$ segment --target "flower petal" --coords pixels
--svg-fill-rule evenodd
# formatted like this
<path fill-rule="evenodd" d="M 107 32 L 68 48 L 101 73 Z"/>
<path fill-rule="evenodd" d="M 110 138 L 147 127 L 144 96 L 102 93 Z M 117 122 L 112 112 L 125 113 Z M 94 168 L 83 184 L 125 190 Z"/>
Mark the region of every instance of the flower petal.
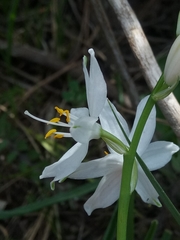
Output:
<path fill-rule="evenodd" d="M 156 122 L 156 111 L 155 107 L 153 107 L 143 130 L 138 146 L 137 151 L 140 156 L 142 155 L 147 148 L 153 136 L 155 130 Z M 141 100 L 137 108 L 136 116 L 134 122 L 131 132 L 129 136 L 129 138 L 131 141 L 134 134 L 138 122 L 149 96 L 147 96 Z"/>
<path fill-rule="evenodd" d="M 107 89 L 105 81 L 101 71 L 98 63 L 95 57 L 95 54 L 93 49 L 89 49 L 90 59 L 90 72 L 89 76 L 88 74 L 85 61 L 84 59 L 83 63 L 83 69 L 85 77 L 86 87 L 87 95 L 87 99 L 90 115 L 92 117 L 93 117 L 97 118 L 102 110 L 104 106 L 107 94 Z"/>
<path fill-rule="evenodd" d="M 96 124 L 97 119 L 96 118 L 88 117 L 78 118 L 74 123 L 74 126 L 70 128 L 70 132 L 75 141 L 82 143 L 86 143 L 86 144 L 92 139 L 96 139 L 100 138 L 100 133 L 101 127 L 97 122 Z"/>
<path fill-rule="evenodd" d="M 76 143 L 74 146 L 67 151 L 59 161 L 52 164 L 46 167 L 40 177 L 40 179 L 45 178 L 54 177 L 54 180 L 52 181 L 60 181 L 69 175 L 77 169 L 84 158 L 86 156 L 88 148 L 88 144 L 86 144 Z"/>
<path fill-rule="evenodd" d="M 82 163 L 81 164 L 77 170 L 75 172 L 68 176 L 68 178 L 75 179 L 84 179 L 101 177 L 115 171 L 119 168 L 121 169 L 123 161 L 123 157 L 122 155 L 114 154 L 109 154 L 105 156 L 105 157 L 94 160 L 88 162 Z"/>
<path fill-rule="evenodd" d="M 142 156 L 141 156 L 143 160 L 146 164 L 150 171 L 156 170 L 163 167 L 164 166 L 171 160 L 173 154 L 179 151 L 179 147 L 173 143 L 171 142 L 162 141 L 158 141 L 149 144 L 148 148 Z"/>
<path fill-rule="evenodd" d="M 127 144 L 127 142 L 123 132 L 120 127 L 118 123 L 119 122 L 121 125 L 127 136 L 129 136 L 129 129 L 127 124 L 125 120 L 122 116 L 117 110 L 113 104 L 108 100 L 107 99 L 104 107 L 100 115 L 99 116 L 102 128 L 108 132 L 109 132 L 115 136 L 119 139 L 125 144 Z M 116 115 L 117 119 L 116 119 L 114 115 L 115 114 Z M 111 104 L 111 107 L 110 106 L 109 104 Z M 113 109 L 113 111 L 111 110 Z M 114 111 L 114 113 L 112 112 Z M 113 150 L 112 152 L 114 152 Z M 112 109 L 111 108 L 112 107 Z"/>
<path fill-rule="evenodd" d="M 139 165 L 138 177 L 138 181 L 136 186 L 136 190 L 144 202 L 155 205 L 159 207 L 161 206 L 161 202 L 160 204 L 158 197 L 159 196 L 157 192 L 140 166 Z"/>
<path fill-rule="evenodd" d="M 84 205 L 84 208 L 88 215 L 91 215 L 92 211 L 98 208 L 105 208 L 113 204 L 119 197 L 120 190 L 121 176 L 121 170 L 117 169 L 119 170 L 115 171 L 114 172 L 104 176 L 101 180 L 96 190 L 92 196 L 88 199 Z"/>
<path fill-rule="evenodd" d="M 81 117 L 89 116 L 89 110 L 87 108 L 83 107 L 81 108 L 72 108 L 70 112 L 70 113 L 76 117 L 77 118 L 72 120 L 75 120 Z"/>

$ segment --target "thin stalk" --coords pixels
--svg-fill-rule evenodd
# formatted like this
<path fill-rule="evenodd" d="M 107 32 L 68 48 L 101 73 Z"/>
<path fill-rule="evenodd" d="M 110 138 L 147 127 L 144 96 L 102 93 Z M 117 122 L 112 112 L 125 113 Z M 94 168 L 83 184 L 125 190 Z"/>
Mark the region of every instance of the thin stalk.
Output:
<path fill-rule="evenodd" d="M 128 225 L 127 234 L 127 239 L 133 240 L 134 238 L 134 229 L 135 231 L 134 224 L 134 201 L 135 193 L 134 191 L 131 195 L 129 209 L 128 216 L 128 221 L 127 219 L 128 224 L 127 227 Z"/>
<path fill-rule="evenodd" d="M 129 152 L 125 155 L 124 156 L 124 160 L 122 173 L 121 184 L 120 195 L 118 203 L 118 217 L 117 224 L 118 222 L 117 231 L 117 240 L 126 240 L 127 232 L 127 222 L 129 205 L 130 201 L 131 191 L 131 178 L 133 166 L 135 158 L 136 152 L 141 135 L 147 120 L 152 109 L 155 103 L 152 96 L 158 92 L 158 91 L 162 86 L 164 81 L 163 80 L 163 76 L 162 76 L 155 87 L 153 91 L 148 99 L 140 118 L 133 136 L 132 141 L 130 145 Z"/>

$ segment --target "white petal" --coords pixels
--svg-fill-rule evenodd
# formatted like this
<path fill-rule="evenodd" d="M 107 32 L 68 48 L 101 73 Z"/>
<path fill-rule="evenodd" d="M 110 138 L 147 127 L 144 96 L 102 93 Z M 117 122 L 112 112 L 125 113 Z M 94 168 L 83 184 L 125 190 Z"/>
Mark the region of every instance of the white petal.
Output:
<path fill-rule="evenodd" d="M 127 124 L 125 120 L 122 116 L 117 110 L 114 105 L 110 102 L 111 106 L 110 108 L 110 105 L 109 104 L 107 99 L 104 107 L 99 117 L 100 119 L 101 125 L 103 129 L 109 132 L 115 136 L 119 139 L 125 144 L 127 144 L 126 138 L 125 137 L 117 121 L 118 118 L 118 120 L 120 123 L 127 136 L 129 136 L 129 129 Z M 114 110 L 115 116 L 116 114 L 117 119 L 115 117 L 113 113 Z M 113 111 L 112 111 L 111 107 L 113 108 Z"/>
<path fill-rule="evenodd" d="M 137 150 L 138 154 L 141 156 L 147 148 L 149 144 L 152 139 L 155 130 L 156 122 L 156 111 L 155 107 L 153 107 L 146 123 L 140 139 L 139 144 Z M 130 134 L 129 138 L 131 141 L 138 122 L 143 110 L 146 103 L 149 97 L 150 96 L 147 96 L 141 100 L 137 108 L 136 115 L 134 122 L 133 127 Z"/>
<path fill-rule="evenodd" d="M 105 157 L 87 162 L 81 164 L 77 170 L 68 177 L 68 178 L 77 179 L 85 179 L 101 177 L 110 173 L 117 170 L 119 167 L 121 170 L 123 161 L 123 157 L 122 155 L 114 154 L 109 154 L 105 156 Z"/>
<path fill-rule="evenodd" d="M 103 177 L 100 182 L 95 192 L 94 193 L 87 201 L 84 205 L 84 208 L 88 215 L 91 215 L 92 211 L 98 208 L 105 208 L 113 204 L 119 197 L 120 190 L 121 176 L 121 171 L 117 170 L 119 171 L 116 171 Z"/>
<path fill-rule="evenodd" d="M 96 139 L 100 138 L 100 134 L 101 126 L 95 122 L 98 120 L 96 118 L 88 117 L 82 117 L 84 118 L 80 118 L 74 122 L 74 126 L 70 128 L 70 132 L 75 141 L 83 143 L 87 143 L 92 139 Z"/>
<path fill-rule="evenodd" d="M 60 180 L 60 181 L 69 175 L 77 169 L 82 161 L 86 155 L 87 154 L 88 146 L 89 145 L 85 144 L 76 143 L 72 148 L 67 151 L 59 161 L 54 163 L 54 164 L 47 166 L 40 177 L 40 179 L 45 178 L 54 177 L 54 180 L 52 181 L 56 181 Z"/>
<path fill-rule="evenodd" d="M 87 58 L 85 55 L 83 58 L 83 69 L 85 80 L 86 88 L 87 102 L 90 101 L 87 99 L 91 98 L 89 96 L 89 85 L 90 79 L 89 74 L 87 70 L 86 63 L 87 65 Z"/>
<path fill-rule="evenodd" d="M 136 190 L 144 202 L 155 205 L 159 207 L 161 206 L 161 204 L 158 199 L 158 195 L 159 196 L 157 192 L 151 183 L 148 178 L 145 174 L 140 166 L 139 165 L 138 177 L 138 181 L 136 186 Z"/>
<path fill-rule="evenodd" d="M 70 113 L 78 118 L 75 119 L 82 117 L 89 116 L 89 110 L 87 108 L 83 107 L 81 108 L 72 108 L 70 112 Z"/>
<path fill-rule="evenodd" d="M 161 141 L 157 141 L 149 144 L 148 148 L 142 156 L 143 161 L 145 162 L 150 171 L 152 171 L 161 168 L 167 164 L 171 159 L 173 154 L 179 151 L 179 147 L 173 143 L 171 142 Z"/>
<path fill-rule="evenodd" d="M 98 63 L 94 55 L 95 55 L 93 49 L 89 49 L 90 59 L 90 72 L 89 76 L 85 65 L 85 61 L 83 61 L 83 72 L 84 70 L 86 84 L 87 98 L 88 105 L 91 117 L 98 117 L 104 106 L 107 94 L 107 89 L 105 81 L 101 71 Z"/>

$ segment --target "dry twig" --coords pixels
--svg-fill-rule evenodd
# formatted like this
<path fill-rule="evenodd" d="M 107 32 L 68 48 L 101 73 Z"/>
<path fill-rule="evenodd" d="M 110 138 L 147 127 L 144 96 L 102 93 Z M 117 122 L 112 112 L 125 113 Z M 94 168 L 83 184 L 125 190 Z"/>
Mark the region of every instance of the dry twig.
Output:
<path fill-rule="evenodd" d="M 109 0 L 109 1 L 113 8 L 128 40 L 134 54 L 137 58 L 142 69 L 143 75 L 150 89 L 154 88 L 158 80 L 161 75 L 161 71 L 157 63 L 150 46 L 143 31 L 139 22 L 134 12 L 129 4 L 126 0 Z M 166 98 L 158 102 L 162 112 L 172 128 L 176 135 L 180 138 L 180 106 L 173 94 L 171 94 Z"/>

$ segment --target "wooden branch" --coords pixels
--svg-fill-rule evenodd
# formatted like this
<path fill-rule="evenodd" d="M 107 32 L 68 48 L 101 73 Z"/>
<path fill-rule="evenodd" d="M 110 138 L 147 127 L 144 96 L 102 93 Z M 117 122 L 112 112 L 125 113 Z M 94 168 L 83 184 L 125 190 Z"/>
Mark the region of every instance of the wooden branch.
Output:
<path fill-rule="evenodd" d="M 128 40 L 131 48 L 134 54 L 137 58 L 142 69 L 143 75 L 150 89 L 153 89 L 159 79 L 161 75 L 161 71 L 157 63 L 153 53 L 144 33 L 138 20 L 134 12 L 129 4 L 126 0 L 109 0 L 109 2 L 113 8 Z M 172 128 L 175 134 L 180 138 L 180 106 L 177 100 L 173 94 L 170 94 L 169 96 L 162 100 L 158 102 L 162 112 Z"/>

